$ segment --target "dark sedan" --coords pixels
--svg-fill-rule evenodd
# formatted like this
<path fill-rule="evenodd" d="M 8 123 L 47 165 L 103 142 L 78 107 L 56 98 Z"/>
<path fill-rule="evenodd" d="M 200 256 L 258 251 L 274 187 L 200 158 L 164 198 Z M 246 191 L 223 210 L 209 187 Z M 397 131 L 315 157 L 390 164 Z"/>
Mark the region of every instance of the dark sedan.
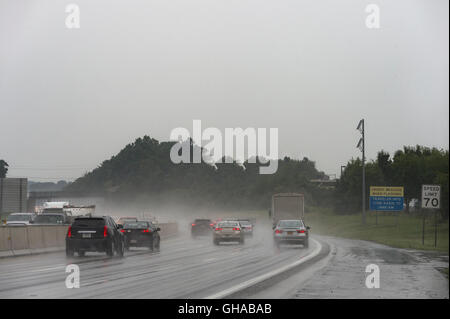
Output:
<path fill-rule="evenodd" d="M 121 231 L 124 235 L 125 245 L 125 249 L 129 249 L 131 247 L 148 247 L 152 251 L 159 251 L 160 247 L 160 236 L 159 234 L 160 228 L 156 226 L 150 222 L 146 221 L 138 221 L 134 222 L 125 222 Z"/>
<path fill-rule="evenodd" d="M 210 219 L 195 219 L 195 220 L 191 225 L 191 235 L 194 239 L 196 236 L 203 235 L 210 235 L 212 231 L 214 224 Z"/>

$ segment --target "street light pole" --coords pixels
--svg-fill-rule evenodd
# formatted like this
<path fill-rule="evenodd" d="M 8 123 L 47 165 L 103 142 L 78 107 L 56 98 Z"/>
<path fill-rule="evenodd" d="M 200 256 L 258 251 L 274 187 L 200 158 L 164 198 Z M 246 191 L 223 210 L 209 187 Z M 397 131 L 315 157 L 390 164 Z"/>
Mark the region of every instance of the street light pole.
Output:
<path fill-rule="evenodd" d="M 361 119 L 358 125 L 357 130 L 360 130 L 362 136 L 357 146 L 361 151 L 362 153 L 362 224 L 365 225 L 366 223 L 366 218 L 365 189 L 366 191 L 365 182 L 365 136 L 364 119 Z"/>
<path fill-rule="evenodd" d="M 365 137 L 364 124 L 364 120 L 363 118 L 362 129 L 362 137 L 363 141 L 362 148 L 362 211 L 363 209 L 362 216 L 362 222 L 364 226 L 366 223 L 366 209 L 365 198 L 366 200 L 365 191 L 366 190 L 365 183 Z"/>

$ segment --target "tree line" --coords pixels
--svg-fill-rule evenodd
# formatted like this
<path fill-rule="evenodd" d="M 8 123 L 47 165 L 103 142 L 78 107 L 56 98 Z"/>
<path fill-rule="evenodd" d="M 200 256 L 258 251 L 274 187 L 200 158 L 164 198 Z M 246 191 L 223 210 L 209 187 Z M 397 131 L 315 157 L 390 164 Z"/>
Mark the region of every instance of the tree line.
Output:
<path fill-rule="evenodd" d="M 299 192 L 305 194 L 306 208 L 313 206 L 327 206 L 339 214 L 360 213 L 362 203 L 362 162 L 360 158 L 350 159 L 333 189 L 323 188 L 311 180 L 326 179 L 327 175 L 317 169 L 314 162 L 305 157 L 299 160 L 286 157 L 278 160 L 278 169 L 275 174 L 265 175 L 259 174 L 260 161 L 256 158 L 256 163 L 249 161 L 240 164 L 235 161 L 231 163 L 218 163 L 214 166 L 207 163 L 191 164 L 196 145 L 189 139 L 191 163 L 174 164 L 170 159 L 170 151 L 175 142 L 160 142 L 148 136 L 144 136 L 127 145 L 118 154 L 103 162 L 95 169 L 66 186 L 65 190 L 74 191 L 85 194 L 102 196 L 111 201 L 124 202 L 137 200 L 151 202 L 175 201 L 182 204 L 198 207 L 269 209 L 272 194 L 286 192 Z M 449 151 L 419 146 L 406 146 L 392 155 L 384 151 L 378 152 L 376 159 L 366 163 L 366 202 L 368 210 L 369 186 L 404 186 L 405 203 L 410 203 L 412 199 L 420 199 L 422 184 L 441 184 L 441 210 L 443 218 L 448 218 L 449 204 Z M 2 160 L 0 164 L 0 175 L 4 177 L 9 166 Z M 409 204 L 405 210 L 409 213 Z"/>
<path fill-rule="evenodd" d="M 8 171 L 9 164 L 8 166 L 8 164 L 5 160 L 1 159 L 0 160 L 0 178 L 5 178 Z"/>
<path fill-rule="evenodd" d="M 366 188 L 365 193 L 368 197 L 370 186 L 404 186 L 404 201 L 406 205 L 405 209 L 408 214 L 410 208 L 409 204 L 414 199 L 420 200 L 421 196 L 421 189 L 423 184 L 436 184 L 441 185 L 441 211 L 444 218 L 448 218 L 449 202 L 449 151 L 426 147 L 417 145 L 412 147 L 406 146 L 401 150 L 396 151 L 392 157 L 388 152 L 382 151 L 378 152 L 376 159 L 366 164 Z M 352 159 L 348 162 L 338 183 L 336 189 L 334 196 L 334 206 L 336 211 L 341 213 L 348 212 L 360 212 L 362 205 L 362 162 L 360 158 Z M 366 200 L 367 207 L 369 205 L 368 200 Z"/>
<path fill-rule="evenodd" d="M 170 159 L 170 151 L 175 142 L 160 142 L 147 136 L 135 140 L 110 159 L 105 161 L 98 167 L 67 186 L 67 190 L 100 195 L 115 201 L 154 200 L 170 200 L 192 205 L 227 208 L 236 208 L 241 207 L 257 209 L 267 209 L 270 205 L 272 193 L 289 192 L 304 192 L 309 204 L 316 205 L 321 201 L 320 189 L 309 180 L 316 179 L 322 179 L 326 177 L 325 173 L 316 169 L 315 163 L 307 158 L 296 160 L 288 157 L 278 160 L 278 169 L 275 174 L 267 175 L 259 174 L 260 161 L 256 157 L 256 164 L 249 161 L 240 164 L 235 161 L 226 164 L 224 158 L 221 163 L 217 163 L 213 166 L 204 162 L 196 164 L 186 163 L 174 164 Z M 192 157 L 197 146 L 190 141 L 191 153 Z"/>

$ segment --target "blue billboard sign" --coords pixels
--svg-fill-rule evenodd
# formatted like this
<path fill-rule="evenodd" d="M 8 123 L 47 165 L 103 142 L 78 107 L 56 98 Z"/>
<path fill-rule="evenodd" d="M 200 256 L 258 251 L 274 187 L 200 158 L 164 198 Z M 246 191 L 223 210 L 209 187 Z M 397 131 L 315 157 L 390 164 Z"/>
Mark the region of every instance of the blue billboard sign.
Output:
<path fill-rule="evenodd" d="M 370 199 L 369 203 L 370 207 L 370 210 L 379 211 L 399 211 L 403 210 L 404 202 L 403 191 L 403 187 L 384 187 L 376 186 L 377 187 L 370 186 Z"/>

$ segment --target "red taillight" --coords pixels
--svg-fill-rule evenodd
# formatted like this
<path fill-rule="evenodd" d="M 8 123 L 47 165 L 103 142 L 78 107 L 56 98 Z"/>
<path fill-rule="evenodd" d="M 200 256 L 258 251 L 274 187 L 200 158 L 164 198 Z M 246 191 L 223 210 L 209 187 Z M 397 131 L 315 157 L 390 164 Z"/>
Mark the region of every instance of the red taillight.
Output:
<path fill-rule="evenodd" d="M 305 230 L 297 230 L 297 233 L 305 233 Z"/>
<path fill-rule="evenodd" d="M 278 234 L 279 234 L 283 232 L 283 231 L 278 229 L 274 232 Z"/>
<path fill-rule="evenodd" d="M 72 237 L 71 230 L 72 227 L 70 226 L 69 225 L 68 230 L 67 237 Z"/>
<path fill-rule="evenodd" d="M 107 227 L 108 226 L 104 226 L 104 237 L 107 237 L 108 236 Z"/>
<path fill-rule="evenodd" d="M 121 228 L 121 232 L 124 233 L 127 231 L 123 229 L 122 230 Z"/>
<path fill-rule="evenodd" d="M 149 229 L 145 229 L 141 231 L 144 233 L 148 233 L 151 231 Z"/>
<path fill-rule="evenodd" d="M 234 231 L 240 231 L 240 228 L 233 228 Z"/>
<path fill-rule="evenodd" d="M 193 223 L 192 222 L 192 226 L 195 226 L 197 224 Z"/>
<path fill-rule="evenodd" d="M 220 231 L 224 229 L 223 228 L 215 228 L 216 231 Z"/>

